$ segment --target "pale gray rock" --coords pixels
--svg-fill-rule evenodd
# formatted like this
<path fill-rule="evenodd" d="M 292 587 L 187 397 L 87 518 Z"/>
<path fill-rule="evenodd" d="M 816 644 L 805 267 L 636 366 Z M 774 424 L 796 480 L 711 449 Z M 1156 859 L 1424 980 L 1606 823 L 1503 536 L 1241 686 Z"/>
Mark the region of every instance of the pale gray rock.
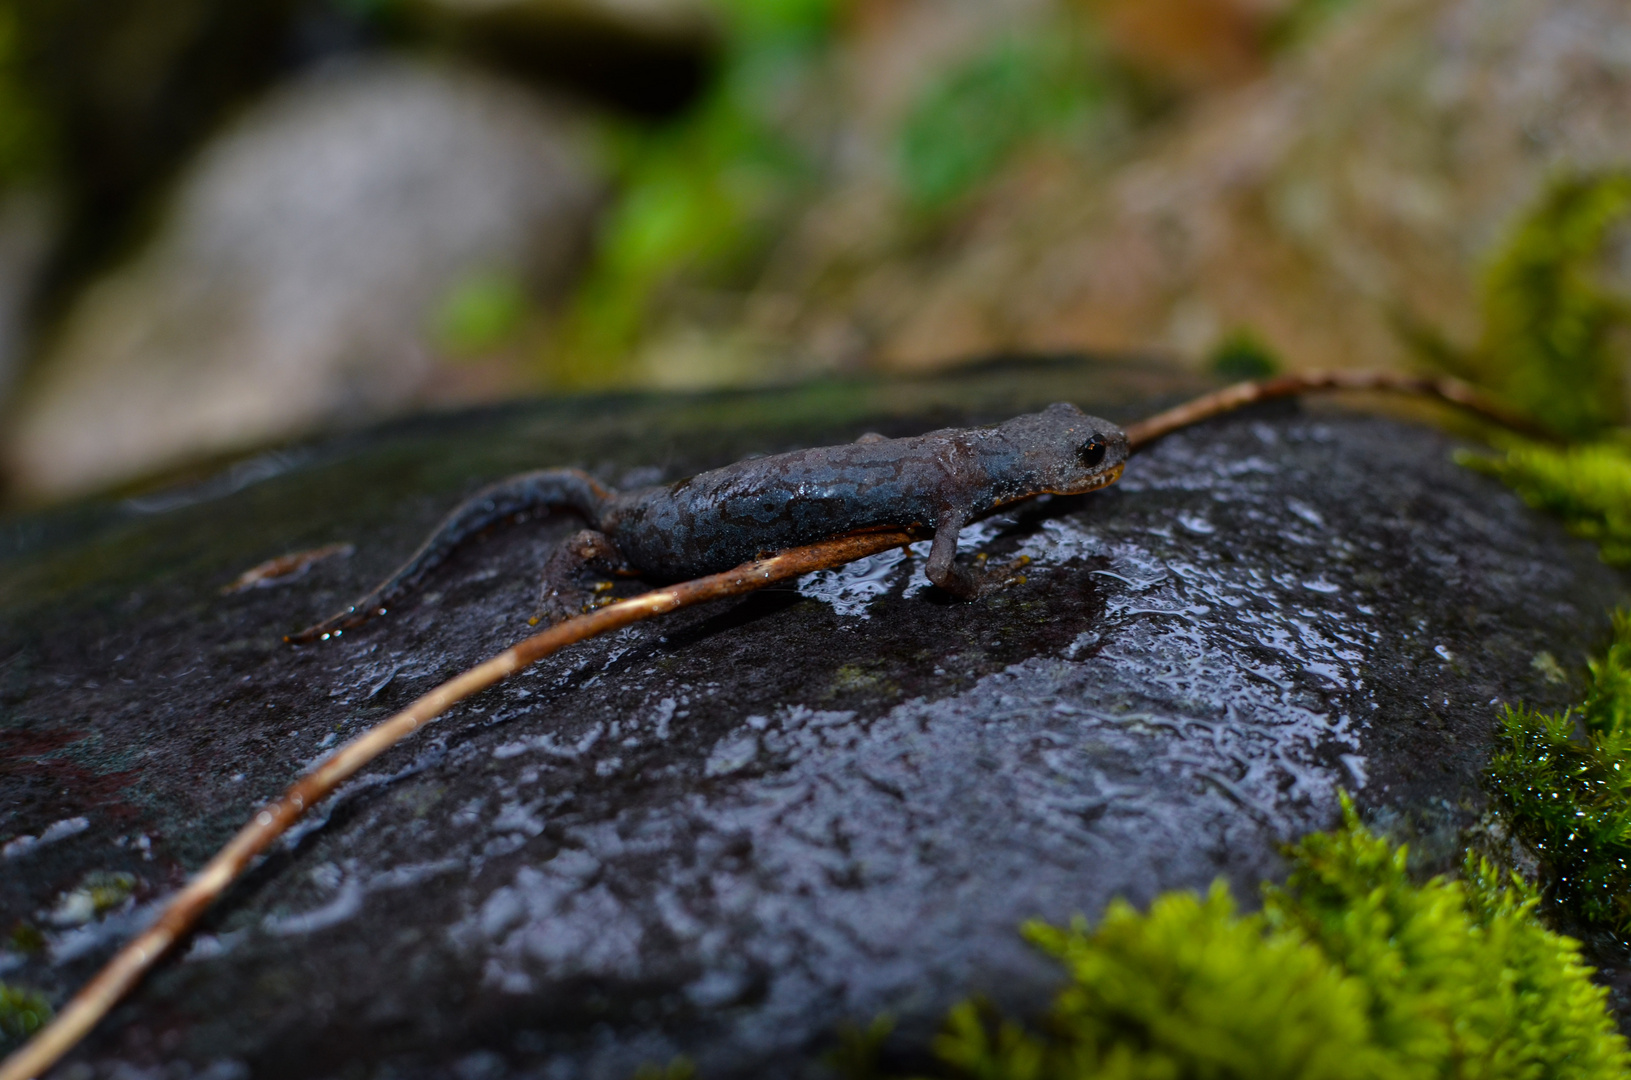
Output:
<path fill-rule="evenodd" d="M 186 172 L 155 241 L 132 261 L 91 287 L 69 313 L 2 450 L 16 486 L 36 496 L 85 489 L 180 459 L 401 409 L 419 397 L 435 365 L 426 344 L 430 314 L 463 279 L 482 273 L 520 274 L 541 297 L 559 290 L 582 258 L 598 195 L 579 128 L 568 114 L 509 82 L 452 67 L 377 57 L 335 63 L 274 91 L 210 144 Z"/>

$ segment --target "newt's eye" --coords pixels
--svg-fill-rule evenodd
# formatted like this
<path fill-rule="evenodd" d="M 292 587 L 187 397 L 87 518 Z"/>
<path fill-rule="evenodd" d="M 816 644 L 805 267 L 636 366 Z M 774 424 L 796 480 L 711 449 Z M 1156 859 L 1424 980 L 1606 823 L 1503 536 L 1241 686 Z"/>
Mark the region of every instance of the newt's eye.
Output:
<path fill-rule="evenodd" d="M 1078 448 L 1079 459 L 1084 466 L 1091 469 L 1100 465 L 1106 456 L 1107 448 L 1107 442 L 1100 436 L 1096 434 Z"/>

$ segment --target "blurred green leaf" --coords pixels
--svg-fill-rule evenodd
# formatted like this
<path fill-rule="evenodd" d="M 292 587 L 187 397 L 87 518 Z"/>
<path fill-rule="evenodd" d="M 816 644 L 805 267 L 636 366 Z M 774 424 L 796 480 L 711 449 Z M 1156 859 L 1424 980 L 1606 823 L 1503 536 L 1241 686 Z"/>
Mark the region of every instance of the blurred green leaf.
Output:
<path fill-rule="evenodd" d="M 626 126 L 609 131 L 606 148 L 619 178 L 620 193 L 603 224 L 593 265 L 578 289 L 557 351 L 556 378 L 571 382 L 595 378 L 616 369 L 636 343 L 662 292 L 682 281 L 691 287 L 722 287 L 745 279 L 774 236 L 775 225 L 820 176 L 820 149 L 800 142 L 798 115 L 810 106 L 837 12 L 837 0 L 717 0 L 727 31 L 726 56 L 715 83 L 688 115 L 658 130 Z"/>
<path fill-rule="evenodd" d="M 1087 48 L 1083 31 L 1072 21 L 1022 34 L 1007 35 L 931 84 L 911 111 L 898 137 L 899 176 L 909 201 L 919 210 L 932 211 L 957 201 L 997 171 L 1021 145 L 1043 135 L 1064 135 L 1081 130 L 1108 94 L 1102 65 Z"/>
<path fill-rule="evenodd" d="M 441 349 L 454 355 L 469 355 L 491 350 L 509 340 L 523 324 L 531 305 L 524 284 L 515 273 L 500 271 L 489 271 L 468 276 L 453 287 L 434 314 L 432 324 L 434 340 Z"/>

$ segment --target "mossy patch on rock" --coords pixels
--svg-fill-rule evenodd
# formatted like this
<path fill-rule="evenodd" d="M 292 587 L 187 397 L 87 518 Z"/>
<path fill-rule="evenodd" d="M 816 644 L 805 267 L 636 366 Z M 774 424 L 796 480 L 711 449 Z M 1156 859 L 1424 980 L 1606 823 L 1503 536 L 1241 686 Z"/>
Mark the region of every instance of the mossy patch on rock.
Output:
<path fill-rule="evenodd" d="M 1559 175 L 1520 221 L 1489 262 L 1482 287 L 1482 339 L 1474 349 L 1460 350 L 1430 328 L 1408 324 L 1403 328 L 1425 360 L 1477 382 L 1558 433 L 1573 438 L 1593 438 L 1626 421 L 1623 335 L 1631 325 L 1631 303 L 1603 283 L 1602 263 L 1613 231 L 1631 217 L 1631 171 Z"/>
<path fill-rule="evenodd" d="M 1590 664 L 1591 687 L 1580 708 L 1544 714 L 1521 706 L 1507 708 L 1500 719 L 1505 747 L 1491 762 L 1491 785 L 1514 836 L 1543 859 L 1546 889 L 1556 902 L 1573 915 L 1624 930 L 1631 922 L 1631 765 L 1631 613 L 1616 612 L 1614 640 L 1602 658 Z"/>
<path fill-rule="evenodd" d="M 1574 533 L 1598 543 L 1604 561 L 1619 565 L 1631 564 L 1631 446 L 1614 443 L 1585 444 L 1558 448 L 1527 441 L 1511 441 L 1498 458 L 1464 451 L 1457 459 L 1463 464 L 1502 479 L 1532 506 L 1559 515 Z"/>
<path fill-rule="evenodd" d="M 22 1042 L 52 1018 L 53 1011 L 43 994 L 21 987 L 15 987 L 0 981 L 0 1051 L 5 1051 Z"/>
<path fill-rule="evenodd" d="M 1311 835 L 1288 851 L 1293 869 L 1285 887 L 1267 887 L 1262 911 L 1242 916 L 1221 882 L 1204 897 L 1188 892 L 1165 893 L 1144 914 L 1118 900 L 1092 928 L 1080 918 L 1068 928 L 1033 922 L 1024 929 L 1029 941 L 1063 964 L 1069 977 L 1041 1025 L 1026 1026 L 999 1019 L 972 1001 L 955 1007 L 934 1047 L 943 1075 L 998 1080 L 1104 1077 L 1606 1077 L 1623 1075 L 1631 1060 L 1574 941 L 1547 930 L 1534 916 L 1539 897 L 1521 878 L 1500 874 L 1486 861 L 1469 856 L 1460 881 L 1437 877 L 1418 885 L 1407 875 L 1405 850 L 1367 832 L 1346 800 L 1341 828 Z"/>

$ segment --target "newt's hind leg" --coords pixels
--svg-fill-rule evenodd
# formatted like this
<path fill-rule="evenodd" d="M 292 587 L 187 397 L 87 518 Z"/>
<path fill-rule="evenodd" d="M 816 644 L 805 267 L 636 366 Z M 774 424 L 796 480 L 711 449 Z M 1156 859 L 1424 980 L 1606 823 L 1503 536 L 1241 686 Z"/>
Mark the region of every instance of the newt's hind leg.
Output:
<path fill-rule="evenodd" d="M 590 574 L 628 576 L 636 573 L 608 537 L 600 532 L 586 528 L 563 541 L 544 565 L 539 600 L 540 618 L 552 624 L 582 613 L 595 606 L 596 593 L 609 591 L 609 586 L 586 587 L 585 580 Z"/>

